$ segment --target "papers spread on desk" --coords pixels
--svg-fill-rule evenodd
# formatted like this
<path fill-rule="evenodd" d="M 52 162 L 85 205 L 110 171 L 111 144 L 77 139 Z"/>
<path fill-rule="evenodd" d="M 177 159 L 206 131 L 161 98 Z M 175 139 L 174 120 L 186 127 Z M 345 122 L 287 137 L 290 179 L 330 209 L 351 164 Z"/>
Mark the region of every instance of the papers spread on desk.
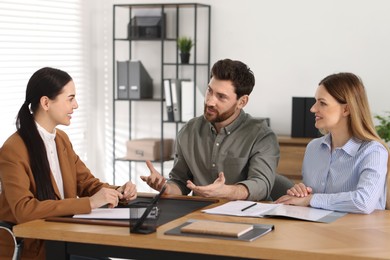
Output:
<path fill-rule="evenodd" d="M 92 219 L 126 219 L 130 219 L 130 210 L 132 209 L 126 208 L 98 208 L 96 209 L 92 209 L 91 213 L 85 214 L 77 214 L 73 216 L 73 218 Z M 140 210 L 138 209 L 137 215 L 138 213 L 138 218 L 142 216 L 144 209 Z"/>
<path fill-rule="evenodd" d="M 308 207 L 295 206 L 279 204 L 267 203 L 256 203 L 252 201 L 243 201 L 240 200 L 236 201 L 231 201 L 219 206 L 213 208 L 202 210 L 202 212 L 213 214 L 226 215 L 248 217 L 270 217 L 277 216 L 297 219 L 316 222 L 320 222 L 329 223 L 333 221 L 346 214 L 332 211 L 319 209 Z M 252 205 L 255 203 L 254 207 Z"/>

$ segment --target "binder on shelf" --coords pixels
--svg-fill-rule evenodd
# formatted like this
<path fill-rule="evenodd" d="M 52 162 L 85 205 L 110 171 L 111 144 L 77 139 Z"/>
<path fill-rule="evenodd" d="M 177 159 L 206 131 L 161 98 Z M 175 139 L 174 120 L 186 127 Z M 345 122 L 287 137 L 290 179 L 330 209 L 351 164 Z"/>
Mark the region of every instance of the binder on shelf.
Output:
<path fill-rule="evenodd" d="M 117 95 L 118 99 L 126 100 L 133 99 L 142 99 L 153 98 L 153 81 L 143 65 L 141 61 L 117 61 Z"/>
<path fill-rule="evenodd" d="M 194 101 L 193 97 L 194 87 L 194 82 L 192 81 L 183 80 L 181 83 L 181 102 L 182 106 L 181 113 L 181 120 L 184 122 L 190 121 L 189 120 L 194 117 Z"/>
<path fill-rule="evenodd" d="M 172 101 L 171 88 L 170 84 L 171 84 L 169 79 L 165 79 L 164 82 L 164 89 L 165 101 L 167 113 L 167 121 L 172 122 L 174 121 L 173 109 L 172 105 Z"/>
<path fill-rule="evenodd" d="M 197 111 L 195 113 L 195 103 L 194 90 L 196 94 L 196 101 L 198 105 L 199 103 L 204 101 L 204 97 L 202 93 L 198 87 L 197 86 L 195 90 L 194 81 L 188 80 L 184 80 L 182 81 L 181 82 L 181 120 L 182 122 L 186 122 L 195 117 Z"/>
<path fill-rule="evenodd" d="M 314 114 L 310 111 L 310 108 L 314 105 L 316 101 L 315 98 L 306 98 L 305 103 L 305 125 L 304 130 L 305 136 L 312 137 L 314 137 L 315 138 L 320 136 L 319 130 L 315 127 L 315 118 Z"/>
<path fill-rule="evenodd" d="M 319 130 L 315 128 L 315 119 L 314 115 L 310 111 L 310 109 L 315 102 L 315 98 L 311 97 L 292 97 L 292 122 L 291 137 L 311 137 L 315 138 L 320 136 Z"/>
<path fill-rule="evenodd" d="M 129 99 L 129 94 L 128 75 L 128 62 L 126 61 L 117 61 L 117 98 L 120 99 Z"/>
<path fill-rule="evenodd" d="M 129 76 L 128 80 L 129 84 L 129 99 L 136 99 L 153 98 L 153 81 L 149 74 L 143 65 L 141 61 L 129 61 Z"/>
<path fill-rule="evenodd" d="M 173 113 L 174 121 L 176 122 L 180 122 L 181 120 L 181 106 L 180 102 L 181 96 L 181 91 L 180 80 L 178 79 L 171 79 L 171 87 L 172 101 Z"/>

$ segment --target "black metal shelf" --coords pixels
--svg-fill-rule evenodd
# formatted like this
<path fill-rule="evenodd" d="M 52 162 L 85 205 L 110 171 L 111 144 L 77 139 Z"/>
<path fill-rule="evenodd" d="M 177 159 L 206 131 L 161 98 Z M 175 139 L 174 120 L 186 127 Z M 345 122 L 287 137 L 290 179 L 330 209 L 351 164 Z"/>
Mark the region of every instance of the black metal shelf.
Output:
<path fill-rule="evenodd" d="M 117 132 L 116 115 L 116 104 L 122 102 L 129 102 L 129 107 L 127 112 L 129 115 L 128 130 L 129 140 L 132 136 L 132 114 L 131 107 L 132 102 L 160 102 L 161 122 L 160 121 L 161 133 L 161 140 L 164 140 L 164 124 L 175 123 L 177 133 L 179 125 L 186 122 L 172 122 L 164 120 L 165 100 L 163 97 L 148 99 L 118 99 L 116 89 L 116 60 L 117 62 L 116 42 L 119 46 L 128 45 L 128 59 L 131 60 L 133 48 L 137 48 L 138 44 L 132 44 L 132 42 L 155 42 L 157 47 L 161 50 L 160 62 L 156 62 L 161 72 L 161 78 L 156 80 L 160 86 L 161 93 L 163 93 L 165 75 L 164 73 L 169 70 L 173 70 L 177 78 L 179 78 L 179 70 L 185 69 L 191 71 L 190 79 L 194 81 L 194 117 L 196 112 L 196 86 L 198 69 L 207 71 L 206 80 L 208 81 L 209 77 L 210 63 L 210 39 L 211 5 L 196 3 L 180 3 L 140 4 L 117 4 L 113 5 L 113 106 L 113 183 L 115 183 L 116 169 L 116 162 L 129 162 L 129 177 L 131 180 L 131 162 L 145 162 L 141 160 L 129 160 L 116 157 L 117 142 L 116 139 Z M 123 27 L 117 32 L 117 13 L 122 15 L 118 21 L 125 22 L 129 23 L 133 15 L 138 9 L 153 9 L 162 14 L 164 19 L 168 18 L 173 21 L 163 27 L 162 32 L 163 37 L 147 38 L 129 37 L 130 33 L 126 30 L 127 35 L 123 35 Z M 194 45 L 192 54 L 194 62 L 187 64 L 180 63 L 177 44 L 174 44 L 180 36 L 180 32 L 179 27 L 187 23 L 193 28 L 191 37 L 197 44 L 200 36 L 206 41 L 202 47 L 198 47 L 198 44 Z M 161 163 L 161 174 L 163 174 L 163 165 L 167 160 L 161 159 L 153 162 Z M 202 48 L 207 57 L 199 58 L 200 49 L 197 48 Z M 203 26 L 208 27 L 198 30 L 198 26 Z M 124 14 L 127 15 L 128 20 L 122 18 Z M 165 149 L 161 146 L 161 155 Z M 169 59 L 165 59 L 169 52 Z M 170 29 L 170 35 L 166 32 Z M 121 36 L 118 32 L 122 32 Z"/>

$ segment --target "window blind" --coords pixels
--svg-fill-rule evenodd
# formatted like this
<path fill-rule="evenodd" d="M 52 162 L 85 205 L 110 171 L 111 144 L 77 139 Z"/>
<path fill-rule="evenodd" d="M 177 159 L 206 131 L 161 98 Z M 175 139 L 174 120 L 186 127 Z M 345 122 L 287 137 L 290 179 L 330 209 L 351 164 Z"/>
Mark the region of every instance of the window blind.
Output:
<path fill-rule="evenodd" d="M 83 160 L 87 160 L 87 114 L 89 103 L 87 96 L 88 92 L 86 66 L 83 62 L 87 56 L 84 50 L 86 45 L 83 30 L 82 0 L 0 0 L 0 120 L 2 124 L 0 131 L 0 145 L 16 130 L 15 123 L 17 113 L 25 98 L 25 90 L 29 79 L 36 70 L 46 66 L 58 68 L 69 73 L 75 82 L 76 88 L 76 98 L 80 107 L 74 111 L 70 126 L 58 126 L 67 132 L 73 144 L 75 150 Z"/>

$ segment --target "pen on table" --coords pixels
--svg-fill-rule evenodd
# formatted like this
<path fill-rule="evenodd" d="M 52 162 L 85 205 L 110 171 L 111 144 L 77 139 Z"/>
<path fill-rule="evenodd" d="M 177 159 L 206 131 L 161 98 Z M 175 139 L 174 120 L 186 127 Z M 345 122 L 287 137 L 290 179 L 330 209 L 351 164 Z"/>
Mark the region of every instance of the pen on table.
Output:
<path fill-rule="evenodd" d="M 256 203 L 254 203 L 240 210 L 243 211 L 244 211 L 258 204 Z"/>

